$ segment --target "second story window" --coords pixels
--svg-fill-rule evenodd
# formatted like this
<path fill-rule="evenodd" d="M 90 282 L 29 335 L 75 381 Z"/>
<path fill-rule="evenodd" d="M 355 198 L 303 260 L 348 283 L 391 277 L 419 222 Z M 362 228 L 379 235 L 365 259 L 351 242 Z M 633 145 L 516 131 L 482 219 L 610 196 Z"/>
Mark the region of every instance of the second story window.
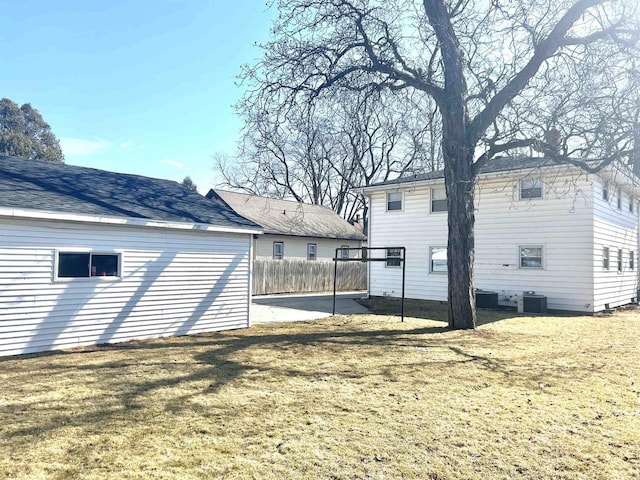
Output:
<path fill-rule="evenodd" d="M 609 201 L 609 184 L 608 182 L 604 182 L 603 184 L 602 191 L 602 199 L 606 201 Z"/>
<path fill-rule="evenodd" d="M 619 186 L 616 190 L 617 209 L 620 210 L 622 209 L 622 190 Z"/>
<path fill-rule="evenodd" d="M 444 186 L 438 187 L 431 188 L 431 212 L 447 212 L 447 207 L 446 190 Z"/>
<path fill-rule="evenodd" d="M 402 203 L 403 197 L 402 192 L 391 192 L 387 194 L 387 211 L 398 211 L 402 210 Z"/>
<path fill-rule="evenodd" d="M 540 177 L 533 178 L 525 178 L 520 181 L 520 198 L 525 199 L 542 198 L 542 181 Z"/>

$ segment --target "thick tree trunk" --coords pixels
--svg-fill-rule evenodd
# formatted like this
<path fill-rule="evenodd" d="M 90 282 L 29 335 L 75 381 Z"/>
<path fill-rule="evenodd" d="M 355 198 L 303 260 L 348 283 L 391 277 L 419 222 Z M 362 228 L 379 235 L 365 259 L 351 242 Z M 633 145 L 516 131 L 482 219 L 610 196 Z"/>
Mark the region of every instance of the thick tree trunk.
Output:
<path fill-rule="evenodd" d="M 443 150 L 448 208 L 448 317 L 450 329 L 471 329 L 476 327 L 475 299 L 473 285 L 474 231 L 474 189 L 475 177 L 473 169 L 473 154 L 477 138 L 468 134 L 469 120 L 466 107 L 467 89 L 465 78 L 465 57 L 461 49 L 452 24 L 449 11 L 444 0 L 424 0 L 425 12 L 441 44 L 441 52 L 445 78 L 443 96 L 436 99 L 441 113 L 443 128 Z"/>
<path fill-rule="evenodd" d="M 466 147 L 464 135 L 445 127 L 445 132 L 449 133 L 444 139 L 443 143 L 445 154 L 445 179 L 448 207 L 448 315 L 449 327 L 455 329 L 476 329 L 476 316 L 473 277 L 474 245 L 474 225 L 475 221 L 474 206 L 474 193 L 475 177 L 472 166 L 472 149 Z"/>

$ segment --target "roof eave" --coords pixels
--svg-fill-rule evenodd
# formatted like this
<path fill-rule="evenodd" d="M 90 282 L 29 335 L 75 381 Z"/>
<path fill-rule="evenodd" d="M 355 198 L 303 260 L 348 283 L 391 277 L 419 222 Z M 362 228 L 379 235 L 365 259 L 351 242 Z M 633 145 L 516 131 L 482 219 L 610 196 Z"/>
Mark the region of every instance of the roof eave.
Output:
<path fill-rule="evenodd" d="M 62 221 L 66 222 L 129 226 L 149 228 L 161 228 L 179 230 L 192 230 L 225 233 L 252 234 L 259 234 L 263 233 L 262 229 L 247 227 L 232 227 L 222 226 L 205 223 L 170 221 L 131 217 L 115 217 L 96 215 L 90 215 L 49 211 L 0 207 L 0 217 L 7 218 Z"/>

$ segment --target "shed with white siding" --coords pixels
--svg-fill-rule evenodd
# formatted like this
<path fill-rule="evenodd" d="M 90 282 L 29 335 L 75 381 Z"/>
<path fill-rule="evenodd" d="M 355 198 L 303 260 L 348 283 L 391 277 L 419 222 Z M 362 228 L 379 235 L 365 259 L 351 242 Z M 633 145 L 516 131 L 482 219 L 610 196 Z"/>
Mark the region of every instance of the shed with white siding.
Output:
<path fill-rule="evenodd" d="M 0 355 L 24 354 L 79 346 L 247 327 L 249 323 L 252 235 L 262 231 L 259 226 L 228 208 L 217 205 L 171 181 L 86 168 L 0 156 Z"/>
<path fill-rule="evenodd" d="M 575 167 L 557 165 L 545 159 L 527 158 L 500 158 L 487 163 L 479 175 L 475 193 L 476 214 L 474 275 L 476 289 L 498 292 L 499 304 L 514 306 L 525 291 L 547 296 L 548 308 L 592 313 L 637 301 L 638 290 L 637 253 L 639 249 L 637 192 L 634 177 L 613 169 L 590 175 Z M 369 245 L 374 246 L 406 246 L 406 297 L 447 301 L 447 273 L 443 263 L 446 259 L 447 225 L 443 171 L 400 179 L 364 188 L 369 200 Z M 369 294 L 399 296 L 401 284 L 401 272 L 394 262 L 372 262 L 369 268 Z"/>

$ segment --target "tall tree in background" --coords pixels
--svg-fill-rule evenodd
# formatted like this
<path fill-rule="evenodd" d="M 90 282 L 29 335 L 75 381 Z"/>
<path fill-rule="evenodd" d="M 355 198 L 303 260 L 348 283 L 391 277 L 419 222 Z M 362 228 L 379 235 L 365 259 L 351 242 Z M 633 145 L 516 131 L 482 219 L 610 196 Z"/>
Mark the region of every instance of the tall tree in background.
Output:
<path fill-rule="evenodd" d="M 191 176 L 186 176 L 181 183 L 181 185 L 191 191 L 196 192 L 197 192 L 197 186 L 190 177 Z"/>
<path fill-rule="evenodd" d="M 408 94 L 418 101 L 427 98 L 436 103 L 441 124 L 441 139 L 448 204 L 448 273 L 449 325 L 453 328 L 476 328 L 473 280 L 474 238 L 474 188 L 479 167 L 496 155 L 530 147 L 558 161 L 578 164 L 590 171 L 629 157 L 633 135 L 629 120 L 637 109 L 637 90 L 638 2 L 631 0 L 422 0 L 276 0 L 279 15 L 272 28 L 272 39 L 262 47 L 263 58 L 244 73 L 248 87 L 245 99 L 256 105 L 268 104 L 273 107 L 260 114 L 282 119 L 290 109 L 303 104 L 313 105 L 336 92 L 386 91 L 395 94 Z"/>
<path fill-rule="evenodd" d="M 1 98 L 0 103 L 0 154 L 59 163 L 64 163 L 64 156 L 59 141 L 52 132 L 48 123 L 44 121 L 40 113 L 28 103 L 21 106 L 6 98 Z"/>
<path fill-rule="evenodd" d="M 332 95 L 325 95 L 311 103 L 292 104 L 285 110 L 280 107 L 278 98 L 270 96 L 249 96 L 237 106 L 245 122 L 242 146 L 237 159 L 217 158 L 216 165 L 227 186 L 260 195 L 294 198 L 298 201 L 328 206 L 348 220 L 353 220 L 362 213 L 366 216 L 366 205 L 363 195 L 353 189 L 403 175 L 432 170 L 441 166 L 440 141 L 434 141 L 437 112 L 433 102 L 423 101 L 417 104 L 407 95 L 391 95 L 379 90 L 339 91 Z"/>

